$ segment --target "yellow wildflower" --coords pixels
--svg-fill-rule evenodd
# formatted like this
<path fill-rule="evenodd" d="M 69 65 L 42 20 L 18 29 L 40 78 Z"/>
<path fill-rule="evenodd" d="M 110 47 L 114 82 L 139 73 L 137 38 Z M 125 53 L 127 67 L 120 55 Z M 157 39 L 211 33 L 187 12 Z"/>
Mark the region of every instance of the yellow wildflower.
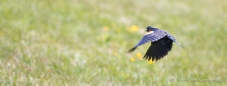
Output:
<path fill-rule="evenodd" d="M 138 53 L 136 54 L 137 58 L 142 59 L 142 54 L 140 53 Z"/>
<path fill-rule="evenodd" d="M 132 57 L 131 56 L 130 61 L 134 62 L 136 60 L 134 59 L 136 58 Z"/>
<path fill-rule="evenodd" d="M 103 29 L 104 31 L 108 31 L 109 29 L 109 27 L 108 26 L 104 26 Z"/>
<path fill-rule="evenodd" d="M 131 32 L 135 32 L 139 30 L 138 26 L 134 25 L 132 25 L 128 30 Z"/>
<path fill-rule="evenodd" d="M 154 61 L 150 60 L 149 59 L 148 64 L 152 64 L 153 62 Z"/>

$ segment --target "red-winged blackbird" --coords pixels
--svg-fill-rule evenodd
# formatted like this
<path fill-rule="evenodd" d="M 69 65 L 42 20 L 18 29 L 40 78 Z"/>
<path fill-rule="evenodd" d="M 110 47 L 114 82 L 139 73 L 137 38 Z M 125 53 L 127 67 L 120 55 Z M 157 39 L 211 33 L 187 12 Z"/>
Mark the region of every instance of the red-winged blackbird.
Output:
<path fill-rule="evenodd" d="M 136 46 L 129 50 L 129 52 L 130 52 L 134 51 L 137 47 L 150 41 L 151 41 L 151 45 L 148 49 L 146 53 L 143 58 L 147 60 L 153 59 L 152 60 L 152 61 L 156 60 L 156 61 L 162 58 L 167 55 L 170 50 L 171 50 L 173 42 L 177 43 L 180 46 L 184 48 L 180 43 L 178 43 L 174 37 L 165 31 L 161 30 L 160 29 L 149 26 L 148 26 L 146 30 L 146 32 L 147 32 Z"/>

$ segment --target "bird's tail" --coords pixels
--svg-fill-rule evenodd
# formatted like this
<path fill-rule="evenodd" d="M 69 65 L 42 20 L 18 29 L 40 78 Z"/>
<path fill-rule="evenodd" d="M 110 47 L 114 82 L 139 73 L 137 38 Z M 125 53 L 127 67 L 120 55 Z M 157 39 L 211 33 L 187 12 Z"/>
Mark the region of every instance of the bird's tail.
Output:
<path fill-rule="evenodd" d="M 185 47 L 180 44 L 180 43 L 176 41 L 174 42 L 180 46 L 185 49 Z"/>
<path fill-rule="evenodd" d="M 137 47 L 134 47 L 128 51 L 129 53 L 134 51 Z"/>

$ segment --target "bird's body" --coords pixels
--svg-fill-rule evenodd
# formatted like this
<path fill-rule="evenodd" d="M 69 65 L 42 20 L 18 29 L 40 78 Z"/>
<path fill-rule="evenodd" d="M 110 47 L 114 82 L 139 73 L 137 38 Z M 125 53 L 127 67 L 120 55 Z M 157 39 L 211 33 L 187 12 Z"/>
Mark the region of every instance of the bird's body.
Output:
<path fill-rule="evenodd" d="M 179 45 L 181 46 L 180 43 L 177 42 L 176 39 L 167 32 L 159 29 L 158 28 L 154 28 L 150 26 L 148 26 L 146 32 L 147 30 L 147 32 L 136 46 L 129 50 L 129 52 L 130 52 L 134 51 L 137 47 L 151 41 L 151 45 L 148 49 L 145 55 L 144 54 L 144 59 L 151 60 L 152 58 L 152 62 L 154 60 L 156 60 L 156 61 L 162 58 L 168 54 L 168 52 L 172 49 L 172 45 L 174 41 L 175 42 Z"/>

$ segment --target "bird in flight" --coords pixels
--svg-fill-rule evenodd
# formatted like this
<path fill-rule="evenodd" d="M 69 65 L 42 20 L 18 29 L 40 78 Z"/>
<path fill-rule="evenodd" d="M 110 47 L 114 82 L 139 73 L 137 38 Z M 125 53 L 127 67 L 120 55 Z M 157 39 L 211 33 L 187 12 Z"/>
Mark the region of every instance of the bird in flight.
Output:
<path fill-rule="evenodd" d="M 160 29 L 149 26 L 146 28 L 146 32 L 147 32 L 139 42 L 139 43 L 134 46 L 133 48 L 128 51 L 129 52 L 133 52 L 137 47 L 146 43 L 150 41 L 151 41 L 151 45 L 148 49 L 146 53 L 143 58 L 149 61 L 150 60 L 152 59 L 152 61 L 157 60 L 155 61 L 159 60 L 168 54 L 169 51 L 171 50 L 173 43 L 174 42 L 180 46 L 184 48 L 181 44 L 177 42 L 175 38 L 167 32 L 163 30 L 160 30 Z"/>

